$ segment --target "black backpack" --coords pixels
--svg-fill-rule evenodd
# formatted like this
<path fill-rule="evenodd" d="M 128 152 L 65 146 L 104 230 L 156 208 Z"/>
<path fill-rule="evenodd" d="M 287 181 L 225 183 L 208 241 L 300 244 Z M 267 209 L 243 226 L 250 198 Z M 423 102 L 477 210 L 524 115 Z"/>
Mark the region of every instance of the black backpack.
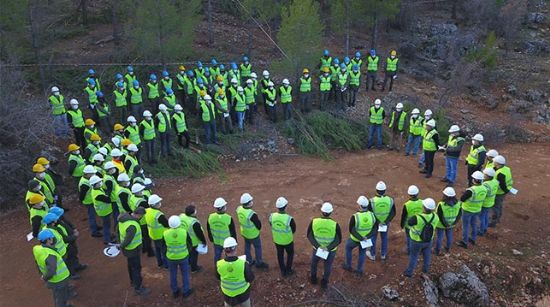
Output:
<path fill-rule="evenodd" d="M 420 234 L 420 239 L 421 237 L 422 242 L 429 242 L 432 240 L 434 232 L 434 228 L 432 224 L 431 224 L 435 217 L 433 214 L 429 222 L 427 222 L 423 215 L 417 215 L 423 220 L 425 224 Z"/>

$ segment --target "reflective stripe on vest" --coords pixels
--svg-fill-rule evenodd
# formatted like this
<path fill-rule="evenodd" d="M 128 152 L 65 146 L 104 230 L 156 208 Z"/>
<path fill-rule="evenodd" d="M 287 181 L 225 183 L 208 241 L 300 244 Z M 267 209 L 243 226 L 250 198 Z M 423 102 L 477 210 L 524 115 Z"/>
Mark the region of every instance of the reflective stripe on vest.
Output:
<path fill-rule="evenodd" d="M 156 135 L 153 120 L 150 120 L 150 122 L 146 120 L 142 120 L 141 124 L 140 124 L 143 128 L 143 137 L 145 141 L 153 140 L 154 139 Z"/>
<path fill-rule="evenodd" d="M 212 234 L 213 240 L 214 245 L 222 246 L 225 239 L 230 236 L 229 226 L 231 222 L 231 216 L 226 213 L 221 214 L 217 213 L 211 213 L 208 218 L 208 225 L 210 226 L 210 230 Z"/>
<path fill-rule="evenodd" d="M 383 123 L 383 117 L 382 115 L 384 111 L 384 109 L 385 108 L 381 107 L 377 109 L 373 106 L 370 109 L 370 123 L 373 124 L 377 124 L 379 125 Z"/>
<path fill-rule="evenodd" d="M 256 227 L 254 223 L 250 220 L 255 212 L 251 209 L 242 207 L 244 206 L 239 206 L 236 210 L 240 226 L 240 232 L 243 237 L 247 239 L 254 239 L 259 236 L 260 232 Z"/>
<path fill-rule="evenodd" d="M 463 202 L 462 203 L 462 209 L 465 211 L 472 213 L 479 213 L 481 210 L 482 206 L 487 194 L 487 190 L 484 186 L 480 185 L 475 185 L 477 186 L 473 186 L 468 189 L 472 192 L 472 196 L 467 200 Z"/>
<path fill-rule="evenodd" d="M 127 229 L 131 226 L 134 226 L 136 230 L 133 238 L 131 242 L 125 247 L 124 246 L 124 250 L 133 250 L 140 246 L 142 243 L 142 234 L 140 225 L 137 221 L 133 220 L 127 220 L 123 222 L 119 222 L 119 232 L 120 242 L 123 242 L 125 238 L 127 233 Z"/>
<path fill-rule="evenodd" d="M 367 69 L 370 72 L 375 72 L 378 70 L 378 66 L 379 58 L 380 57 L 376 56 L 373 58 L 369 55 L 367 58 L 367 64 L 368 62 Z"/>
<path fill-rule="evenodd" d="M 270 217 L 271 224 L 272 230 L 272 234 L 274 243 L 280 245 L 287 245 L 293 242 L 293 234 L 290 225 L 292 218 L 291 216 L 285 213 L 272 213 Z"/>
<path fill-rule="evenodd" d="M 185 114 L 182 112 L 177 112 L 172 115 L 172 117 L 175 122 L 176 131 L 177 133 L 181 133 L 187 130 L 186 122 L 185 118 Z"/>
<path fill-rule="evenodd" d="M 393 206 L 393 199 L 387 196 L 375 196 L 371 201 L 371 205 L 375 216 L 379 223 L 386 223 L 386 221 L 390 214 L 391 210 Z"/>
<path fill-rule="evenodd" d="M 436 135 L 438 133 L 435 128 L 432 128 L 429 132 L 424 135 L 422 146 L 423 146 L 423 150 L 428 151 L 435 151 L 437 150 L 435 142 L 433 138 L 435 134 Z"/>
<path fill-rule="evenodd" d="M 487 151 L 483 145 L 477 146 L 479 147 L 474 148 L 473 144 L 470 148 L 470 150 L 468 156 L 466 157 L 466 161 L 467 161 L 469 165 L 477 165 L 479 162 L 479 153 Z"/>
<path fill-rule="evenodd" d="M 186 258 L 189 254 L 186 241 L 187 241 L 187 233 L 186 229 L 179 227 L 181 228 L 168 229 L 163 233 L 163 237 L 166 244 L 166 258 L 169 260 L 181 260 Z"/>
<path fill-rule="evenodd" d="M 81 128 L 85 126 L 85 124 L 82 112 L 80 109 L 76 109 L 78 110 L 69 110 L 68 113 L 70 114 L 71 118 L 71 124 L 76 128 Z"/>
<path fill-rule="evenodd" d="M 163 238 L 163 234 L 165 230 L 164 226 L 163 225 L 159 223 L 158 218 L 163 214 L 160 210 L 151 208 L 146 208 L 145 218 L 147 226 L 149 237 L 153 240 L 159 240 Z"/>
<path fill-rule="evenodd" d="M 325 248 L 329 246 L 334 240 L 336 235 L 336 227 L 337 223 L 333 220 L 328 218 L 314 218 L 312 222 L 312 229 L 314 237 L 321 247 Z M 336 247 L 332 250 L 332 251 L 336 250 Z"/>
<path fill-rule="evenodd" d="M 223 293 L 227 296 L 231 297 L 235 297 L 246 292 L 250 285 L 246 280 L 244 274 L 246 262 L 245 260 L 239 259 L 229 262 L 224 259 L 220 259 L 216 264 L 217 271 L 220 277 L 221 288 Z"/>
<path fill-rule="evenodd" d="M 59 115 L 64 114 L 66 113 L 66 109 L 64 103 L 64 97 L 63 95 L 55 96 L 56 95 L 52 95 L 49 97 L 49 101 L 52 107 L 52 114 L 55 115 Z"/>
<path fill-rule="evenodd" d="M 281 85 L 280 90 L 281 103 L 288 103 L 292 102 L 292 87 L 290 86 L 286 87 Z"/>

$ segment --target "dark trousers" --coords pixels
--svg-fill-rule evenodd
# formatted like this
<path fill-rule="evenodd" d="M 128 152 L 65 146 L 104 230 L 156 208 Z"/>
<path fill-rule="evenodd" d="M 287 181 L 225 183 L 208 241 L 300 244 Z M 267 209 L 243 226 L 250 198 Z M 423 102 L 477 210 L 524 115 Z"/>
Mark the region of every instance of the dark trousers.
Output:
<path fill-rule="evenodd" d="M 339 89 L 338 89 L 336 93 L 336 103 L 339 109 L 344 109 L 345 105 L 348 101 L 347 100 L 348 93 L 347 89 L 343 91 Z"/>
<path fill-rule="evenodd" d="M 155 139 L 151 139 L 153 140 L 144 140 L 142 141 L 143 147 L 145 150 L 148 162 L 149 163 L 153 163 L 155 160 L 155 151 L 154 149 Z"/>
<path fill-rule="evenodd" d="M 473 184 L 472 174 L 476 171 L 478 170 L 482 171 L 475 165 L 470 165 L 469 163 L 467 166 L 467 171 L 468 187 L 472 186 Z"/>
<path fill-rule="evenodd" d="M 434 159 L 436 151 L 424 151 L 425 159 L 425 168 L 426 174 L 432 175 L 431 174 L 433 173 L 434 165 Z"/>
<path fill-rule="evenodd" d="M 189 263 L 191 267 L 191 271 L 196 271 L 198 268 L 198 253 L 196 250 L 197 246 L 193 246 L 189 251 Z"/>
<path fill-rule="evenodd" d="M 231 118 L 230 116 L 226 117 L 225 118 L 223 114 L 218 114 L 218 119 L 220 123 L 222 133 L 224 134 L 228 134 L 233 133 L 233 130 Z"/>
<path fill-rule="evenodd" d="M 128 114 L 128 106 L 122 106 L 120 107 L 116 107 L 116 114 L 117 112 L 116 118 L 118 121 L 118 123 L 125 124 L 127 120 Z"/>
<path fill-rule="evenodd" d="M 161 98 L 160 97 L 156 97 L 154 98 L 148 98 L 150 111 L 154 114 L 158 113 L 158 108 L 161 102 Z"/>
<path fill-rule="evenodd" d="M 250 125 L 253 125 L 254 123 L 254 114 L 257 113 L 257 104 L 255 103 L 253 104 L 251 104 L 247 105 L 248 108 L 245 113 L 245 122 Z"/>
<path fill-rule="evenodd" d="M 284 120 L 286 120 L 291 119 L 292 115 L 292 104 L 290 103 L 284 103 L 283 106 L 283 110 Z"/>
<path fill-rule="evenodd" d="M 356 98 L 359 88 L 359 86 L 351 85 L 349 91 L 348 103 L 348 107 L 354 107 L 356 103 Z"/>
<path fill-rule="evenodd" d="M 324 260 L 324 271 L 322 279 L 324 282 L 328 282 L 331 272 L 332 268 L 332 264 L 334 260 L 336 253 L 335 251 L 330 251 L 328 256 L 326 260 Z M 311 268 L 310 266 L 311 275 L 310 275 L 312 279 L 316 279 L 317 277 L 317 269 L 318 263 L 322 260 L 321 258 L 316 256 L 316 250 L 313 250 L 311 260 Z"/>
<path fill-rule="evenodd" d="M 369 71 L 368 73 L 367 71 L 366 87 L 366 91 L 370 90 L 369 89 L 369 84 L 371 84 L 370 88 L 373 90 L 375 90 L 376 82 L 376 76 L 377 72 L 375 71 Z"/>
<path fill-rule="evenodd" d="M 217 142 L 216 131 L 216 123 L 214 119 L 212 119 L 208 122 L 203 122 L 203 127 L 205 131 L 205 144 L 208 144 Z"/>
<path fill-rule="evenodd" d="M 58 283 L 48 283 L 47 285 L 52 291 L 55 307 L 66 307 L 69 296 L 69 280 L 68 278 Z"/>
<path fill-rule="evenodd" d="M 325 110 L 328 106 L 329 101 L 329 97 L 330 91 L 321 91 L 320 94 L 320 110 Z"/>
<path fill-rule="evenodd" d="M 148 234 L 148 232 L 147 225 L 140 225 L 142 234 L 142 248 L 143 248 L 142 252 L 148 254 L 148 256 L 153 256 L 154 254 L 154 252 L 152 248 L 151 240 Z"/>
<path fill-rule="evenodd" d="M 170 144 L 171 140 L 171 135 L 170 131 L 168 127 L 165 128 L 168 129 L 164 132 L 159 133 L 161 149 L 161 156 L 166 157 L 167 155 L 171 155 L 171 148 Z"/>
<path fill-rule="evenodd" d="M 135 117 L 138 122 L 142 119 L 142 115 L 144 110 L 143 103 L 139 103 L 137 104 L 130 104 L 130 114 Z M 151 112 L 156 115 L 156 111 L 155 113 Z"/>
<path fill-rule="evenodd" d="M 389 84 L 389 91 L 392 91 L 393 81 L 394 81 L 394 77 L 396 74 L 396 72 L 386 72 L 385 75 L 384 81 L 382 89 L 383 92 L 385 90 L 386 84 L 388 80 L 390 81 Z"/>
<path fill-rule="evenodd" d="M 155 255 L 157 260 L 157 265 L 160 267 L 167 267 L 166 250 L 167 248 L 164 239 L 159 239 L 161 240 L 152 240 L 154 244 L 155 251 Z"/>
<path fill-rule="evenodd" d="M 496 195 L 495 199 L 495 203 L 493 207 L 493 212 L 490 223 L 489 225 L 493 227 L 497 225 L 500 221 L 503 211 L 503 203 L 505 199 L 506 194 L 499 194 L 501 195 Z"/>
<path fill-rule="evenodd" d="M 186 148 L 189 148 L 190 138 L 190 136 L 188 130 L 186 130 L 182 132 L 177 134 L 178 139 L 178 143 L 181 147 L 182 146 Z M 185 143 L 183 143 L 183 138 L 185 138 Z"/>
<path fill-rule="evenodd" d="M 99 126 L 100 130 L 104 133 L 105 136 L 110 136 L 112 133 L 112 128 L 113 128 L 111 119 L 110 115 L 105 115 L 107 116 L 100 117 L 99 120 Z"/>
<path fill-rule="evenodd" d="M 287 245 L 283 245 L 275 244 L 276 249 L 277 253 L 277 257 L 280 270 L 282 275 L 286 275 L 292 271 L 292 267 L 294 254 L 294 245 L 292 241 L 291 243 Z M 285 250 L 287 255 L 286 260 L 286 264 L 285 262 L 285 258 L 284 256 Z"/>
<path fill-rule="evenodd" d="M 310 92 L 300 92 L 300 110 L 302 113 L 306 113 L 311 111 L 310 94 Z"/>
<path fill-rule="evenodd" d="M 75 143 L 81 147 L 81 148 L 85 148 L 86 146 L 86 144 L 84 134 L 84 127 L 80 127 L 82 128 L 73 128 L 74 135 L 75 139 Z"/>
<path fill-rule="evenodd" d="M 138 252 L 135 256 L 131 257 L 127 257 L 127 263 L 129 276 L 131 284 L 136 290 L 141 288 L 142 286 L 141 265 L 140 253 Z"/>
<path fill-rule="evenodd" d="M 75 241 L 68 243 L 67 250 L 67 254 L 66 263 L 69 270 L 71 274 L 72 275 L 76 273 L 76 268 L 80 267 L 80 263 L 78 257 L 78 249 L 76 241 Z"/>
<path fill-rule="evenodd" d="M 181 89 L 182 90 L 178 89 L 176 92 L 176 97 L 179 104 L 183 107 L 185 104 L 185 90 Z"/>
<path fill-rule="evenodd" d="M 269 118 L 272 122 L 276 122 L 277 120 L 277 105 L 275 105 L 271 106 L 267 105 L 267 109 Z"/>

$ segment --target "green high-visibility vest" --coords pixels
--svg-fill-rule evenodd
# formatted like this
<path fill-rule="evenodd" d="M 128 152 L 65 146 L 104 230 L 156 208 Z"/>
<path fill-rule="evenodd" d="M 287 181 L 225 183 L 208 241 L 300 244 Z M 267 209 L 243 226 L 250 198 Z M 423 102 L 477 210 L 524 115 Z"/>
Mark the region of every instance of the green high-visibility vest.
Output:
<path fill-rule="evenodd" d="M 385 108 L 381 107 L 377 109 L 373 106 L 371 106 L 370 111 L 370 124 L 374 124 L 381 125 L 383 122 L 383 115 L 384 109 Z"/>
<path fill-rule="evenodd" d="M 44 179 L 48 187 L 52 193 L 52 194 L 56 194 L 56 184 L 55 184 L 53 179 L 49 173 L 45 172 L 45 176 Z"/>
<path fill-rule="evenodd" d="M 154 99 L 160 97 L 159 90 L 159 85 L 160 84 L 156 83 L 149 82 L 146 84 L 148 88 L 148 98 L 150 99 Z"/>
<path fill-rule="evenodd" d="M 216 66 L 211 66 L 210 69 L 211 74 L 215 77 L 220 74 L 220 68 Z"/>
<path fill-rule="evenodd" d="M 145 141 L 153 140 L 156 137 L 155 128 L 153 121 L 153 120 L 148 121 L 144 119 L 144 120 L 141 121 L 140 126 L 142 127 L 143 131 L 143 137 Z"/>
<path fill-rule="evenodd" d="M 181 112 L 175 112 L 172 116 L 173 120 L 174 118 L 176 131 L 178 133 L 182 133 L 187 130 L 186 122 L 184 113 L 180 111 Z"/>
<path fill-rule="evenodd" d="M 129 203 L 130 207 L 130 208 L 134 208 L 134 210 L 143 202 L 147 202 L 147 196 L 145 196 L 145 191 L 144 189 L 143 196 L 137 196 L 133 194 L 131 195 Z M 139 224 L 143 226 L 146 226 L 146 221 L 145 216 L 142 216 L 139 220 Z"/>
<path fill-rule="evenodd" d="M 276 92 L 275 88 L 271 89 L 267 88 L 266 90 L 265 88 L 265 93 L 267 98 L 266 103 L 269 106 L 274 106 L 275 104 L 276 96 Z"/>
<path fill-rule="evenodd" d="M 372 212 L 368 211 L 361 212 L 357 212 L 354 214 L 355 224 L 355 228 L 358 233 L 363 237 L 357 238 L 352 234 L 350 232 L 350 237 L 353 241 L 358 242 L 362 240 L 365 236 L 371 232 L 374 225 L 376 221 L 376 218 Z"/>
<path fill-rule="evenodd" d="M 54 248 L 61 257 L 64 257 L 67 251 L 67 245 L 64 241 L 62 236 L 57 229 L 49 226 L 47 226 L 43 229 L 49 229 L 53 234 L 55 238 L 55 243 Z"/>
<path fill-rule="evenodd" d="M 392 198 L 384 195 L 385 196 L 376 196 L 371 199 L 372 210 L 376 218 L 379 223 L 386 223 L 387 219 L 388 218 L 393 207 L 394 203 Z"/>
<path fill-rule="evenodd" d="M 180 90 L 184 90 L 185 82 L 185 72 L 182 73 L 184 74 L 180 73 L 176 74 L 176 80 L 177 78 L 176 86 L 177 90 L 182 91 Z"/>
<path fill-rule="evenodd" d="M 127 154 L 125 160 L 125 165 L 127 161 L 130 161 L 130 166 L 128 170 L 127 171 L 128 176 L 131 178 L 134 176 L 134 171 L 135 167 L 139 164 L 136 157 L 133 156 L 129 154 Z"/>
<path fill-rule="evenodd" d="M 391 72 L 395 72 L 397 69 L 398 58 L 397 57 L 393 59 L 389 58 L 387 58 L 387 62 L 386 71 Z"/>
<path fill-rule="evenodd" d="M 189 251 L 187 247 L 187 232 L 185 228 L 180 227 L 178 228 L 170 229 L 166 230 L 163 234 L 164 240 L 166 244 L 166 258 L 169 260 L 182 260 L 189 256 Z"/>
<path fill-rule="evenodd" d="M 168 109 L 168 110 L 172 111 L 177 103 L 176 101 L 176 97 L 173 93 L 172 95 L 167 95 L 163 98 L 166 100 L 166 105 Z"/>
<path fill-rule="evenodd" d="M 162 133 L 166 132 L 168 126 L 168 129 L 171 129 L 171 122 L 169 116 L 169 114 L 162 112 L 158 112 L 160 113 L 157 113 L 156 117 L 158 121 L 158 130 L 161 134 Z"/>
<path fill-rule="evenodd" d="M 39 270 L 43 275 L 47 274 L 46 259 L 52 254 L 56 259 L 56 271 L 54 275 L 47 281 L 50 283 L 58 283 L 67 279 L 71 275 L 61 255 L 55 250 L 51 248 L 40 245 L 35 245 L 33 248 L 33 254 Z"/>
<path fill-rule="evenodd" d="M 224 110 L 228 110 L 228 103 L 227 96 L 223 95 L 225 96 L 217 96 L 216 100 L 220 105 L 220 107 Z M 218 113 L 222 113 L 222 111 L 220 110 L 218 110 Z"/>
<path fill-rule="evenodd" d="M 139 126 L 134 126 L 128 125 L 125 129 L 125 131 L 128 131 L 130 141 L 137 146 L 141 143 L 141 141 L 139 131 Z"/>
<path fill-rule="evenodd" d="M 330 67 L 331 71 L 331 81 L 335 82 L 337 81 L 337 77 L 340 70 L 338 65 L 337 65 Z"/>
<path fill-rule="evenodd" d="M 140 87 L 136 89 L 137 88 L 133 87 L 131 88 L 130 89 L 130 100 L 131 104 L 140 104 L 143 102 L 142 93 L 143 89 Z"/>
<path fill-rule="evenodd" d="M 312 229 L 315 240 L 319 243 L 320 247 L 326 248 L 334 241 L 336 234 L 336 230 L 337 222 L 329 218 L 314 218 L 312 222 Z M 336 247 L 331 251 L 335 251 L 337 249 Z"/>
<path fill-rule="evenodd" d="M 230 80 L 228 78 L 228 74 L 225 70 L 224 72 L 220 72 L 219 75 L 223 77 L 223 82 L 225 87 L 228 87 L 229 86 L 229 82 Z"/>
<path fill-rule="evenodd" d="M 448 228 L 453 228 L 455 227 L 457 218 L 459 213 L 461 209 L 460 203 L 456 203 L 452 206 L 443 201 L 442 201 L 438 203 L 438 207 L 441 207 L 444 219 L 447 224 L 450 225 Z M 443 224 L 441 220 L 438 220 L 437 227 L 437 228 L 441 229 L 445 229 L 446 228 Z"/>
<path fill-rule="evenodd" d="M 479 154 L 486 151 L 485 147 L 482 145 L 475 147 L 472 145 L 470 148 L 470 150 L 468 156 L 466 157 L 466 161 L 467 161 L 469 165 L 473 165 L 474 166 L 478 164 L 479 160 Z"/>
<path fill-rule="evenodd" d="M 486 165 L 485 163 L 484 169 L 490 168 L 494 169 L 494 163 L 487 158 L 486 161 Z"/>
<path fill-rule="evenodd" d="M 240 71 L 236 70 L 230 70 L 228 74 L 229 74 L 229 81 L 233 79 L 234 78 L 236 79 L 238 84 L 241 84 L 241 76 Z"/>
<path fill-rule="evenodd" d="M 118 191 L 119 187 L 118 183 L 114 177 L 106 172 L 105 173 L 103 179 L 104 184 L 102 188 L 106 190 L 107 186 L 107 183 L 110 182 L 112 187 L 112 190 L 109 196 L 111 200 L 111 203 L 116 203 L 118 195 Z"/>
<path fill-rule="evenodd" d="M 270 219 L 271 223 L 273 240 L 275 244 L 282 245 L 287 245 L 293 242 L 293 234 L 291 229 L 290 224 L 292 220 L 292 216 L 291 216 L 286 213 L 277 213 L 279 212 L 270 214 Z"/>
<path fill-rule="evenodd" d="M 246 292 L 250 285 L 246 280 L 244 274 L 246 262 L 245 260 L 239 259 L 229 262 L 224 259 L 221 259 L 216 263 L 217 271 L 220 277 L 221 287 L 222 292 L 227 296 L 231 297 L 235 297 L 242 294 Z"/>
<path fill-rule="evenodd" d="M 124 249 L 130 251 L 130 250 L 134 250 L 139 247 L 142 243 L 142 234 L 140 225 L 137 221 L 133 220 L 127 220 L 123 222 L 119 222 L 118 226 L 119 230 L 119 234 L 120 242 L 124 241 L 127 233 L 127 229 L 131 226 L 134 226 L 136 230 L 134 236 L 132 240 Z"/>
<path fill-rule="evenodd" d="M 127 91 L 125 88 L 121 93 L 120 90 L 116 90 L 114 91 L 115 101 L 115 106 L 118 107 L 123 107 L 127 106 Z"/>
<path fill-rule="evenodd" d="M 311 92 L 311 81 L 312 81 L 311 77 L 306 78 L 302 77 L 300 79 L 300 89 L 299 87 L 300 92 Z"/>
<path fill-rule="evenodd" d="M 253 104 L 255 103 L 255 99 L 256 89 L 253 87 L 248 86 L 244 88 L 245 100 L 247 105 Z"/>
<path fill-rule="evenodd" d="M 106 103 L 103 104 L 98 104 L 98 106 L 96 108 L 97 113 L 99 118 L 103 118 L 110 114 L 109 105 Z"/>
<path fill-rule="evenodd" d="M 88 157 L 88 161 L 91 162 L 93 162 L 93 156 L 98 153 L 99 148 L 100 147 L 92 143 L 89 143 L 86 147 L 90 152 L 90 156 Z"/>
<path fill-rule="evenodd" d="M 321 70 L 325 67 L 329 67 L 330 68 L 332 61 L 332 57 L 327 57 L 329 58 L 322 57 L 320 60 L 321 64 L 320 66 Z"/>
<path fill-rule="evenodd" d="M 57 96 L 53 95 L 49 96 L 49 101 L 52 107 L 52 114 L 55 115 L 61 115 L 66 113 L 66 109 L 64 103 L 64 96 L 62 95 Z"/>
<path fill-rule="evenodd" d="M 472 192 L 472 196 L 467 200 L 462 203 L 462 210 L 472 213 L 478 213 L 480 212 L 487 194 L 487 189 L 482 185 L 475 185 L 467 189 Z"/>
<path fill-rule="evenodd" d="M 417 117 L 416 119 L 411 116 L 410 118 L 409 125 L 409 133 L 413 135 L 414 136 L 418 136 L 422 135 L 423 127 L 423 118 L 421 117 Z"/>
<path fill-rule="evenodd" d="M 83 176 L 80 179 L 78 186 L 79 193 L 82 189 L 84 185 L 85 186 L 89 187 L 89 188 L 82 202 L 84 206 L 85 205 L 92 205 L 93 203 L 93 201 L 91 191 L 92 189 L 88 179 Z"/>
<path fill-rule="evenodd" d="M 96 213 L 99 217 L 103 217 L 108 215 L 112 213 L 112 206 L 110 202 L 105 202 L 98 200 L 97 199 L 98 196 L 107 196 L 102 187 L 98 188 L 92 188 L 92 192 L 91 193 L 93 201 L 94 208 L 96 212 Z"/>
<path fill-rule="evenodd" d="M 127 73 L 126 73 L 124 77 L 125 79 L 125 83 L 129 85 L 132 85 L 134 80 L 137 80 L 137 77 L 135 75 L 131 75 Z"/>
<path fill-rule="evenodd" d="M 411 227 L 409 232 L 410 238 L 416 242 L 423 242 L 420 236 L 421 236 L 422 230 L 423 230 L 426 223 L 430 223 L 435 230 L 437 224 L 438 224 L 439 220 L 436 214 L 434 213 L 425 214 L 427 213 L 421 213 L 416 216 L 417 218 L 417 224 Z M 435 235 L 435 231 L 434 231 L 431 237 L 432 241 Z"/>
<path fill-rule="evenodd" d="M 229 226 L 231 223 L 231 216 L 226 213 L 218 214 L 220 213 L 211 213 L 208 218 L 208 223 L 210 230 L 212 234 L 213 240 L 214 245 L 223 246 L 224 240 L 230 236 Z"/>
<path fill-rule="evenodd" d="M 240 71 L 240 73 L 243 78 L 247 78 L 250 77 L 251 73 L 251 66 L 253 66 L 249 63 L 250 64 L 246 65 L 243 63 L 239 65 Z"/>
<path fill-rule="evenodd" d="M 101 91 L 101 86 L 100 81 L 96 76 L 95 78 L 87 77 L 85 80 L 87 85 L 88 83 L 89 85 L 89 82 L 92 78 L 95 82 L 95 85 L 96 91 Z"/>
<path fill-rule="evenodd" d="M 513 186 L 513 182 L 511 170 L 508 166 L 502 166 L 502 167 L 496 170 L 495 178 L 497 178 L 499 174 L 503 174 L 505 177 L 505 181 L 507 189 L 510 190 Z M 505 191 L 501 189 L 500 184 L 499 185 L 496 195 L 501 195 L 505 194 Z"/>
<path fill-rule="evenodd" d="M 121 196 L 122 194 L 126 194 L 127 196 L 126 200 L 127 198 L 128 205 L 132 211 L 136 209 L 131 207 L 130 198 L 132 194 L 130 189 L 127 188 L 119 185 L 117 186 L 116 195 L 116 203 L 120 213 L 122 213 L 126 212 L 126 210 L 122 205 Z M 132 212 L 127 212 L 130 213 Z"/>
<path fill-rule="evenodd" d="M 379 58 L 380 57 L 376 56 L 374 58 L 369 55 L 367 58 L 367 70 L 370 72 L 375 72 L 378 70 L 378 66 Z"/>
<path fill-rule="evenodd" d="M 163 234 L 165 230 L 164 226 L 163 225 L 159 223 L 158 218 L 163 214 L 160 210 L 152 208 L 146 208 L 145 219 L 147 226 L 149 237 L 153 240 L 159 240 L 163 238 Z"/>
<path fill-rule="evenodd" d="M 424 135 L 422 146 L 424 151 L 436 151 L 437 149 L 435 142 L 433 138 L 438 133 L 435 128 L 431 128 L 433 129 L 431 130 Z"/>
<path fill-rule="evenodd" d="M 187 95 L 192 95 L 194 91 L 193 80 L 192 80 L 187 77 L 185 77 L 184 82 L 184 88 Z"/>
<path fill-rule="evenodd" d="M 171 78 L 165 79 L 164 77 L 161 81 L 161 82 L 163 86 L 163 91 L 166 96 L 166 90 L 172 88 L 172 84 L 173 82 Z"/>
<path fill-rule="evenodd" d="M 91 88 L 89 87 L 87 87 L 83 90 L 87 93 L 89 102 L 91 105 L 95 105 L 98 101 L 97 94 L 95 93 L 99 90 L 95 87 Z"/>
<path fill-rule="evenodd" d="M 320 78 L 320 90 L 321 92 L 330 91 L 332 86 L 331 81 L 331 77 L 322 75 Z"/>
<path fill-rule="evenodd" d="M 499 188 L 499 183 L 497 179 L 493 178 L 492 180 L 486 181 L 483 182 L 483 186 L 487 189 L 487 193 L 486 197 L 483 203 L 483 208 L 491 208 L 493 207 L 495 202 L 496 194 Z"/>
<path fill-rule="evenodd" d="M 292 102 L 292 86 L 284 87 L 286 86 L 282 86 L 281 85 L 280 90 L 281 103 L 285 104 L 288 103 Z"/>
<path fill-rule="evenodd" d="M 406 206 L 407 211 L 405 223 L 405 228 L 408 229 L 409 227 L 408 222 L 411 217 L 416 215 L 422 212 L 423 210 L 423 204 L 421 199 L 417 199 L 419 200 L 411 200 L 407 201 L 404 205 L 405 208 Z"/>
<path fill-rule="evenodd" d="M 49 209 L 47 205 L 44 206 L 38 209 L 33 207 L 30 207 L 29 212 L 29 220 L 32 227 L 32 220 L 35 216 L 39 216 L 42 218 L 47 214 Z"/>
<path fill-rule="evenodd" d="M 97 127 L 92 128 L 86 127 L 84 130 L 84 136 L 87 144 L 90 144 L 91 142 L 91 140 L 90 139 L 93 134 L 99 134 L 97 128 Z"/>
<path fill-rule="evenodd" d="M 358 59 L 354 58 L 350 60 L 351 64 L 350 66 L 353 68 L 354 65 L 358 65 L 360 71 L 363 62 L 362 59 Z"/>
<path fill-rule="evenodd" d="M 457 146 L 459 141 L 464 140 L 462 137 L 458 136 L 449 135 L 448 141 L 447 144 L 448 147 L 455 147 Z"/>
<path fill-rule="evenodd" d="M 259 236 L 260 232 L 253 223 L 250 219 L 256 213 L 252 209 L 248 208 L 244 208 L 243 206 L 239 206 L 236 211 L 240 226 L 240 232 L 243 237 L 247 239 L 254 239 Z"/>
<path fill-rule="evenodd" d="M 237 93 L 237 95 L 235 97 L 235 111 L 238 112 L 244 112 L 246 109 L 246 99 L 244 93 Z"/>
<path fill-rule="evenodd" d="M 398 129 L 399 131 L 403 131 L 404 127 L 404 125 L 407 114 L 406 112 L 402 111 L 399 117 L 398 125 Z M 392 114 L 389 126 L 391 128 L 393 127 L 395 120 L 396 111 L 393 111 Z"/>
<path fill-rule="evenodd" d="M 43 192 L 45 197 L 49 204 L 51 204 L 55 201 L 54 200 L 53 194 L 48 185 L 45 181 L 37 179 L 38 178 L 33 178 L 33 180 L 38 181 L 42 188 L 42 192 Z"/>
<path fill-rule="evenodd" d="M 201 102 L 200 104 L 202 112 L 202 121 L 205 122 L 210 122 L 211 120 L 215 120 L 215 107 L 214 103 L 210 103 L 208 106 L 206 102 Z"/>
<path fill-rule="evenodd" d="M 357 86 L 361 85 L 360 84 L 360 80 L 361 72 L 359 71 L 358 70 L 355 74 L 352 69 L 349 73 L 350 79 L 350 85 Z"/>
<path fill-rule="evenodd" d="M 74 110 L 72 109 L 67 112 L 70 114 L 71 118 L 71 124 L 76 128 L 81 128 L 85 126 L 85 124 L 82 112 L 80 109 Z"/>
<path fill-rule="evenodd" d="M 199 238 L 198 237 L 193 228 L 196 223 L 200 224 L 197 218 L 190 216 L 187 215 L 183 213 L 184 214 L 180 214 L 181 227 L 185 229 L 189 235 L 189 236 L 191 240 L 191 244 L 193 247 L 197 246 L 200 242 Z M 201 229 L 202 231 L 202 227 L 201 225 Z"/>
<path fill-rule="evenodd" d="M 342 73 L 341 70 L 338 74 L 338 83 L 341 89 L 345 87 L 348 80 L 348 78 L 349 74 L 346 72 Z"/>

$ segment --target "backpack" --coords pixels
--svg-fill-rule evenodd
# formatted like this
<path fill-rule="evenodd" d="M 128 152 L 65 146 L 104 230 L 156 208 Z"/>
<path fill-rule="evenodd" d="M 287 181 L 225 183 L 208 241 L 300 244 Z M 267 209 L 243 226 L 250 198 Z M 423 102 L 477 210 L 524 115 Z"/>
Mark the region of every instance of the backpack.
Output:
<path fill-rule="evenodd" d="M 433 214 L 429 222 L 427 222 L 425 218 L 421 215 L 417 215 L 423 220 L 425 224 L 420 234 L 420 239 L 421 237 L 422 242 L 429 242 L 433 239 L 434 229 L 432 223 L 435 217 Z"/>

